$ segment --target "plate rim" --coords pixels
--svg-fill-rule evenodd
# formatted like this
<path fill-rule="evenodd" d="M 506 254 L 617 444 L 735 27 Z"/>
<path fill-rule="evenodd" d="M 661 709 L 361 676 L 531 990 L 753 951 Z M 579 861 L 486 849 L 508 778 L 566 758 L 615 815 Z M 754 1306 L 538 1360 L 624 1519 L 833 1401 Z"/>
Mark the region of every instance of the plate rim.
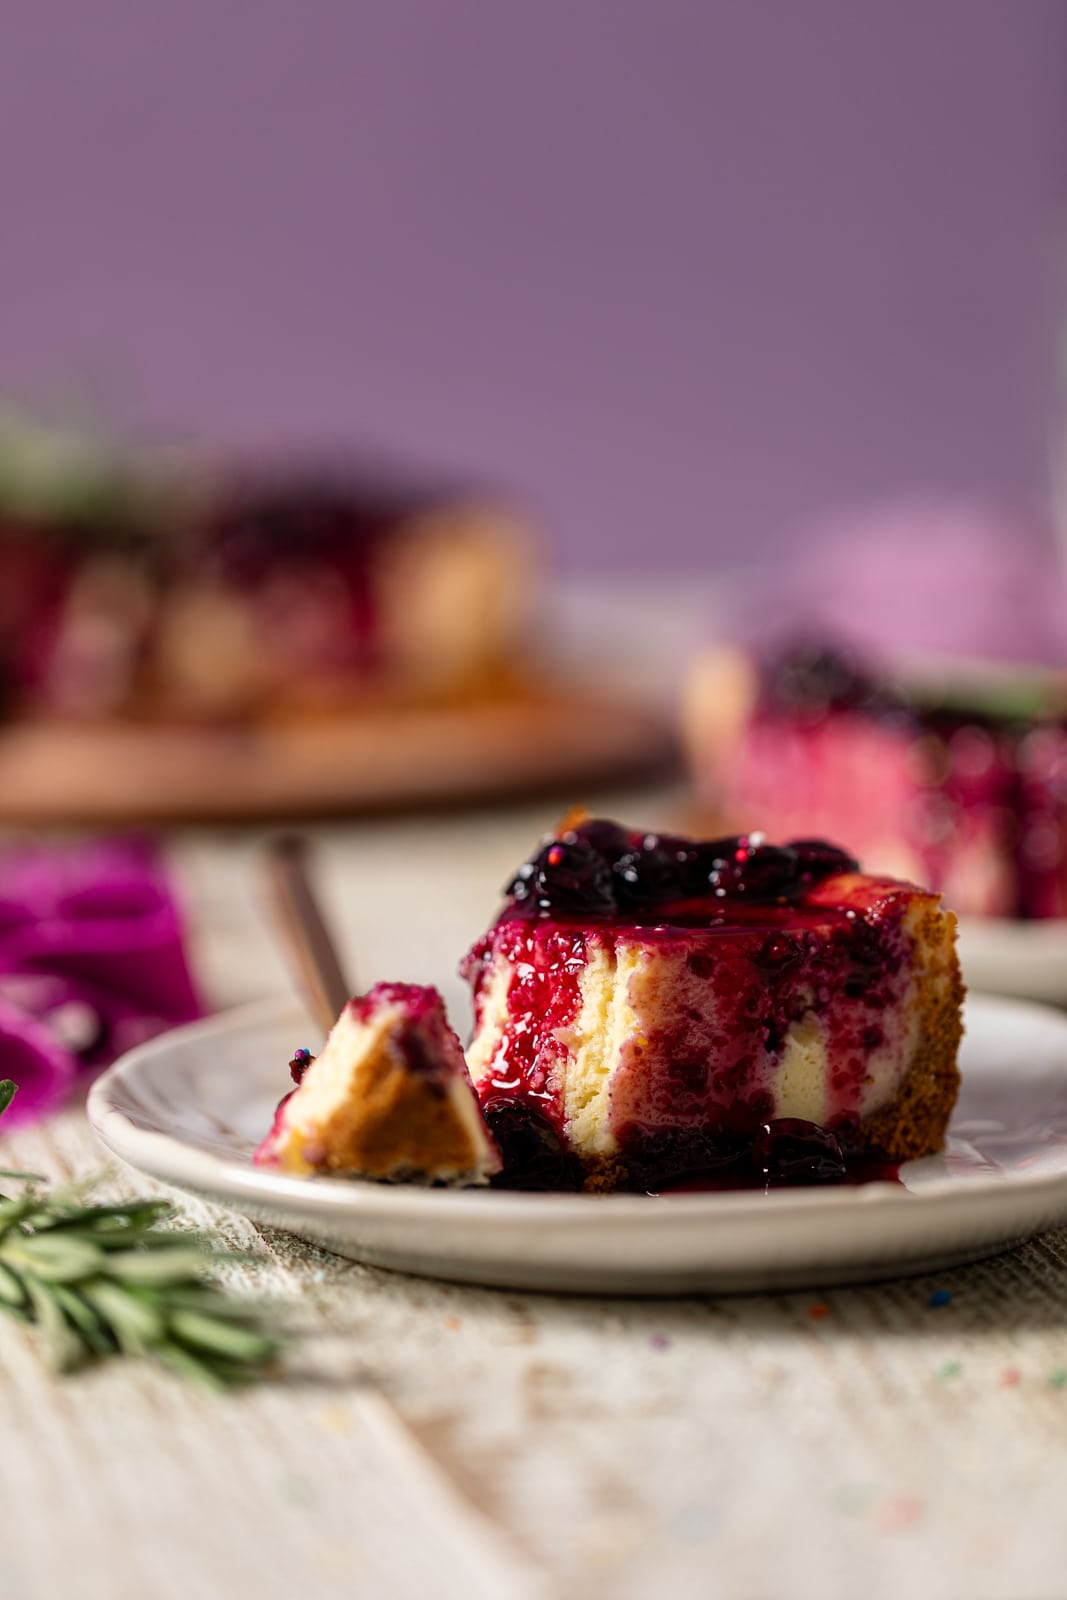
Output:
<path fill-rule="evenodd" d="M 306 1014 L 291 996 L 252 1001 L 168 1031 L 127 1051 L 92 1084 L 86 1103 L 88 1118 L 99 1139 L 112 1154 L 149 1178 L 229 1204 L 275 1202 L 313 1216 L 330 1217 L 342 1209 L 352 1217 L 423 1218 L 428 1200 L 443 1221 L 476 1218 L 484 1229 L 534 1221 L 612 1228 L 639 1217 L 647 1224 L 658 1215 L 664 1226 L 697 1218 L 789 1215 L 791 1220 L 851 1206 L 867 1219 L 885 1204 L 905 1205 L 918 1225 L 924 1216 L 998 1199 L 1009 1209 L 1024 1190 L 1029 1200 L 1067 1207 L 1067 1174 L 980 1174 L 963 1180 L 949 1175 L 933 1178 L 918 1191 L 881 1180 L 856 1186 L 677 1194 L 669 1197 L 669 1205 L 649 1206 L 649 1197 L 635 1194 L 561 1194 L 389 1184 L 340 1176 L 296 1177 L 226 1159 L 190 1144 L 174 1134 L 139 1126 L 115 1100 L 115 1091 L 159 1052 L 180 1043 L 282 1022 L 287 1017 L 307 1021 Z M 1037 1015 L 1062 1027 L 1067 1052 L 1067 1014 L 1043 1002 L 972 991 L 967 1004 Z"/>

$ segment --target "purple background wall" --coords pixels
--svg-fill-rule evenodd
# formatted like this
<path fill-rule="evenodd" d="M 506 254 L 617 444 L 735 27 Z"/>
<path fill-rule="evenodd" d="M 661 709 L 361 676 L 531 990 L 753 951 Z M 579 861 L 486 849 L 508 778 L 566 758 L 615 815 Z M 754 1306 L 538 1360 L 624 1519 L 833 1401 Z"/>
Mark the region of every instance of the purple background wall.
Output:
<path fill-rule="evenodd" d="M 543 502 L 568 562 L 589 567 L 611 553 L 683 567 L 769 549 L 799 517 L 828 503 L 910 484 L 970 485 L 1036 499 L 1043 492 L 1054 391 L 1053 339 L 1061 306 L 1055 248 L 1063 174 L 1067 7 L 1058 0 L 786 0 L 714 5 L 710 0 L 289 0 L 6 0 L 0 34 L 0 385 L 43 396 L 68 379 L 97 388 L 123 418 L 229 441 L 374 440 L 518 484 Z"/>

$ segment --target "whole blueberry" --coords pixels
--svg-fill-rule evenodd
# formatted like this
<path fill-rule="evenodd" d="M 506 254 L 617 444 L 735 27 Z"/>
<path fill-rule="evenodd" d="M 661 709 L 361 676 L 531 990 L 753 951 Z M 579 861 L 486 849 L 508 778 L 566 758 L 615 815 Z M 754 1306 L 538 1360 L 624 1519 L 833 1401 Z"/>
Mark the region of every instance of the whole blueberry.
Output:
<path fill-rule="evenodd" d="M 506 891 L 518 902 L 533 900 L 541 910 L 601 914 L 611 913 L 616 907 L 611 870 L 601 855 L 584 841 L 551 840 L 532 861 L 520 869 Z"/>
<path fill-rule="evenodd" d="M 626 851 L 613 864 L 616 894 L 621 904 L 638 906 L 662 903 L 681 898 L 685 893 L 685 868 L 687 853 L 685 841 L 651 834 L 645 836 L 637 847 Z"/>
<path fill-rule="evenodd" d="M 797 643 L 781 652 L 765 666 L 763 678 L 767 697 L 774 708 L 785 713 L 821 714 L 830 708 L 845 709 L 865 704 L 875 692 L 875 686 L 869 674 L 844 650 L 819 644 Z"/>
<path fill-rule="evenodd" d="M 788 897 L 797 888 L 800 868 L 796 853 L 790 848 L 770 845 L 755 836 L 739 839 L 731 858 L 712 874 L 713 890 L 729 898 L 742 899 L 751 903 L 764 903 Z"/>
<path fill-rule="evenodd" d="M 289 1063 L 290 1074 L 295 1084 L 300 1085 L 306 1072 L 314 1059 L 310 1051 L 305 1046 L 297 1049 Z"/>
<path fill-rule="evenodd" d="M 560 836 L 564 843 L 581 843 L 589 846 L 610 864 L 634 847 L 639 836 L 610 820 L 598 818 L 588 818 Z"/>
<path fill-rule="evenodd" d="M 691 842 L 686 849 L 684 859 L 680 864 L 684 893 L 688 896 L 708 895 L 718 884 L 718 876 L 733 859 L 741 840 L 739 836 L 728 836 L 712 840 Z"/>
<path fill-rule="evenodd" d="M 582 1187 L 581 1165 L 566 1148 L 559 1134 L 547 1119 L 526 1104 L 501 1095 L 490 1097 L 484 1104 L 483 1113 L 490 1131 L 500 1150 L 503 1164 L 501 1172 L 491 1180 L 493 1186 L 501 1188 L 572 1192 Z"/>
<path fill-rule="evenodd" d="M 518 870 L 505 889 L 505 894 L 518 902 L 524 902 L 532 896 L 536 887 L 535 881 L 538 868 L 537 860 L 524 863 Z"/>

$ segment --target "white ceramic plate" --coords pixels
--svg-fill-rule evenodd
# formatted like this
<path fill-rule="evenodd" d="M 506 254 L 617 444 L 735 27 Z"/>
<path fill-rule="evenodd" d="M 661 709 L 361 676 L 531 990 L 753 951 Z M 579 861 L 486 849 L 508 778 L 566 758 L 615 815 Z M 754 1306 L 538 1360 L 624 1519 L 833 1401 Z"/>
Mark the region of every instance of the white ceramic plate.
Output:
<path fill-rule="evenodd" d="M 96 1131 L 115 1154 L 153 1178 L 211 1198 L 350 1257 L 384 1267 L 480 1284 L 577 1292 L 666 1293 L 782 1288 L 887 1277 L 977 1259 L 1067 1218 L 1067 1016 L 1027 1002 L 971 996 L 962 1062 L 964 1087 L 945 1154 L 902 1168 L 903 1185 L 642 1197 L 461 1192 L 276 1175 L 252 1166 L 251 1155 L 285 1086 L 285 1064 L 296 1045 L 315 1040 L 302 1014 L 285 1005 L 256 1006 L 175 1031 L 133 1050 L 95 1084 L 88 1109 Z"/>
<path fill-rule="evenodd" d="M 1027 922 L 996 919 L 961 919 L 959 935 L 960 956 L 966 982 L 976 990 L 1067 1005 L 1067 919 Z"/>

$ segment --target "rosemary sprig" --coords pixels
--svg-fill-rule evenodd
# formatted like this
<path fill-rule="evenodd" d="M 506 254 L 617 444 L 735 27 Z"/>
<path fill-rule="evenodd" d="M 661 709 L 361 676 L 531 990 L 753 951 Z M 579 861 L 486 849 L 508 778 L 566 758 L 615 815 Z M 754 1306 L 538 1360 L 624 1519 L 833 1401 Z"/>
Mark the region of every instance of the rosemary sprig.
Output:
<path fill-rule="evenodd" d="M 97 1359 L 118 1355 L 151 1356 L 176 1372 L 217 1390 L 258 1379 L 280 1352 L 280 1340 L 264 1326 L 259 1310 L 226 1294 L 208 1276 L 221 1252 L 202 1234 L 159 1227 L 174 1214 L 168 1201 L 143 1199 L 107 1204 L 85 1204 L 84 1187 L 50 1194 L 35 1187 L 44 1180 L 29 1173 L 0 1173 L 1 1178 L 22 1180 L 26 1186 L 15 1198 L 0 1194 L 0 1311 L 42 1328 L 54 1367 L 65 1373 Z M 0 1079 L 0 1116 L 11 1102 L 17 1086 Z"/>

